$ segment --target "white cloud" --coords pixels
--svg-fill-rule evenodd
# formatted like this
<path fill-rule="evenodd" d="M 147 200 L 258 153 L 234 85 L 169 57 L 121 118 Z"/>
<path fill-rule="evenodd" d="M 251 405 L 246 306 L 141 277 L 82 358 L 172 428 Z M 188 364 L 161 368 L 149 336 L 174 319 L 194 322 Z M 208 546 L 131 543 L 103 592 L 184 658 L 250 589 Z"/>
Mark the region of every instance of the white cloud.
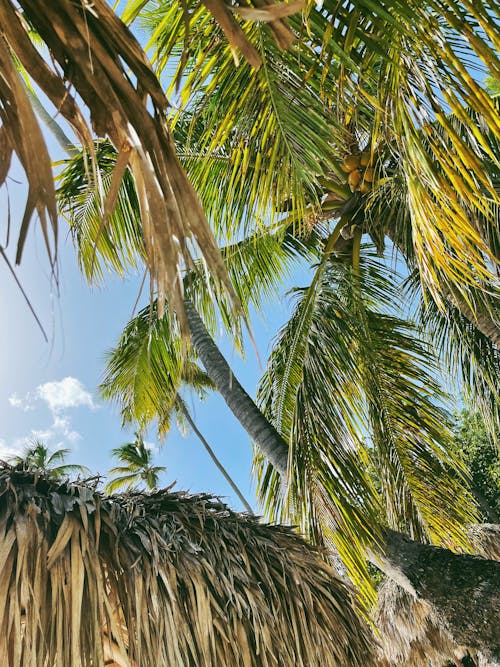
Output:
<path fill-rule="evenodd" d="M 16 454 L 34 441 L 40 441 L 53 447 L 60 447 L 68 444 L 74 446 L 81 437 L 80 433 L 72 429 L 71 418 L 65 413 L 69 408 L 86 407 L 92 410 L 97 408 L 91 393 L 87 391 L 82 383 L 76 378 L 68 376 L 59 381 L 52 381 L 39 385 L 33 392 L 29 392 L 21 399 L 15 392 L 8 399 L 11 406 L 26 411 L 35 409 L 37 403 L 44 402 L 52 414 L 52 422 L 49 427 L 38 429 L 31 429 L 28 435 L 16 439 L 12 445 L 8 447 L 0 440 L 0 459 L 4 450 L 8 457 Z"/>
<path fill-rule="evenodd" d="M 16 446 L 16 444 L 10 446 L 6 444 L 4 440 L 0 439 L 0 461 L 9 461 L 13 457 L 19 454 L 22 450 L 22 446 Z"/>
<path fill-rule="evenodd" d="M 78 432 L 71 429 L 71 422 L 68 416 L 62 417 L 56 414 L 54 417 L 54 421 L 52 426 L 53 434 L 56 433 L 61 434 L 64 438 L 72 443 L 74 443 L 80 439 L 81 439 L 81 435 Z"/>
<path fill-rule="evenodd" d="M 59 381 L 54 381 L 39 385 L 36 391 L 37 397 L 45 401 L 52 412 L 57 413 L 68 408 L 72 408 L 82 406 L 86 406 L 92 409 L 96 408 L 91 394 L 85 390 L 84 385 L 76 378 L 68 376 Z"/>
<path fill-rule="evenodd" d="M 18 393 L 13 393 L 8 399 L 11 406 L 21 409 L 26 412 L 34 409 L 33 403 L 33 399 L 31 393 L 26 394 L 25 398 L 21 399 L 17 394 Z"/>

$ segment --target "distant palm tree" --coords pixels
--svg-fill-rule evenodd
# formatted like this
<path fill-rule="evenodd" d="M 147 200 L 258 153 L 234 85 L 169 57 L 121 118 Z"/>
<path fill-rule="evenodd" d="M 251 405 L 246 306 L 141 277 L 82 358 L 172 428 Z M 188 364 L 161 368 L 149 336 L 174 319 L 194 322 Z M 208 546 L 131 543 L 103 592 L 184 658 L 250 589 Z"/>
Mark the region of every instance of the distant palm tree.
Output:
<path fill-rule="evenodd" d="M 11 458 L 11 462 L 15 465 L 21 465 L 29 470 L 44 472 L 53 478 L 58 479 L 76 473 L 88 473 L 89 469 L 85 466 L 76 464 L 63 464 L 70 451 L 69 449 L 59 449 L 50 454 L 49 448 L 39 441 L 34 441 L 32 445 L 26 447 L 22 454 Z"/>
<path fill-rule="evenodd" d="M 110 493 L 124 487 L 128 489 L 135 485 L 143 482 L 147 489 L 152 489 L 158 486 L 160 472 L 166 471 L 166 467 L 152 465 L 153 453 L 146 445 L 141 432 L 136 432 L 134 441 L 112 449 L 112 455 L 125 465 L 114 467 L 109 471 L 111 475 L 118 475 L 105 486 L 105 490 Z"/>

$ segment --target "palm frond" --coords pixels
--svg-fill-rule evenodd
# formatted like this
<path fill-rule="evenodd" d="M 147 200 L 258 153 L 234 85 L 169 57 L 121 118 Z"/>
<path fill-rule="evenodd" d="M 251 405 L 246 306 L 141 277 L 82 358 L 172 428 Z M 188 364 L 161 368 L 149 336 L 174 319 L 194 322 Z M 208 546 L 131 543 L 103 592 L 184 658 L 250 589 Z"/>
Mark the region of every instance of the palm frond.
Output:
<path fill-rule="evenodd" d="M 176 5 L 153 6 L 142 15 L 149 32 L 160 72 L 173 60 L 184 73 L 181 90 L 183 102 L 189 105 L 192 122 L 179 121 L 175 129 L 187 155 L 185 163 L 211 217 L 221 230 L 274 212 L 289 197 L 298 219 L 304 219 L 308 203 L 318 207 L 318 179 L 338 170 L 339 159 L 363 147 L 383 149 L 377 164 L 379 182 L 393 176 L 387 169 L 392 153 L 397 156 L 404 184 L 413 249 L 425 283 L 439 302 L 444 286 L 452 284 L 460 292 L 468 285 L 482 286 L 493 279 L 491 241 L 482 234 L 470 209 L 489 220 L 499 207 L 494 174 L 499 172 L 498 152 L 494 146 L 500 135 L 496 104 L 474 77 L 480 59 L 497 73 L 500 67 L 496 51 L 496 32 L 491 29 L 491 19 L 498 11 L 491 2 L 479 7 L 470 3 L 459 10 L 454 2 L 408 3 L 390 2 L 380 7 L 364 0 L 342 4 L 326 1 L 319 12 L 309 7 L 302 19 L 292 18 L 290 24 L 302 41 L 283 56 L 276 57 L 275 45 L 253 26 L 246 26 L 248 37 L 259 43 L 264 64 L 258 72 L 244 65 L 234 73 L 230 53 L 218 47 L 217 30 L 194 2 L 187 31 L 184 10 Z"/>
<path fill-rule="evenodd" d="M 308 70 L 312 71 L 316 56 L 304 39 L 282 53 L 265 27 L 245 23 L 243 28 L 248 38 L 258 49 L 264 64 L 257 70 L 242 62 L 235 70 L 231 49 L 220 43 L 220 30 L 211 22 L 207 9 L 191 1 L 187 9 L 192 13 L 187 34 L 183 7 L 177 3 L 147 7 L 142 14 L 142 20 L 150 34 L 153 59 L 160 73 L 177 63 L 176 81 L 180 81 L 182 70 L 182 111 L 175 115 L 175 136 L 186 168 L 209 216 L 225 243 L 239 230 L 245 235 L 258 224 L 272 224 L 286 199 L 293 200 L 294 220 L 301 225 L 309 203 L 319 206 L 317 177 L 327 172 L 333 155 L 330 144 L 337 120 L 328 110 L 318 93 L 304 77 Z"/>
<path fill-rule="evenodd" d="M 460 292 L 464 285 L 480 285 L 482 280 L 492 280 L 491 253 L 470 215 L 471 205 L 487 216 L 498 203 L 491 165 L 498 171 L 498 153 L 492 150 L 491 139 L 499 140 L 500 128 L 495 101 L 482 89 L 480 61 L 498 71 L 498 35 L 492 28 L 492 17 L 499 13 L 493 2 L 460 4 L 448 1 L 399 3 L 392 1 L 376 7 L 370 2 L 360 0 L 352 3 L 324 2 L 322 13 L 332 26 L 330 32 L 321 31 L 313 35 L 323 46 L 319 66 L 326 67 L 333 61 L 332 73 L 325 72 L 324 95 L 337 90 L 336 103 L 345 123 L 353 129 L 354 141 L 394 151 L 400 161 L 406 192 L 406 204 L 410 218 L 414 251 L 424 281 L 437 300 L 445 284 L 453 283 Z M 391 176 L 383 159 L 379 163 L 379 180 Z M 471 122 L 467 108 L 476 114 L 480 122 Z M 342 60 L 341 77 L 335 61 Z M 391 162 L 386 151 L 384 159 Z"/>
<path fill-rule="evenodd" d="M 123 276 L 127 271 L 143 264 L 146 259 L 146 251 L 140 213 L 140 205 L 133 177 L 129 170 L 125 171 L 117 194 L 115 208 L 109 215 L 106 226 L 102 226 L 102 197 L 108 197 L 118 156 L 117 152 L 107 140 L 95 143 L 93 163 L 87 150 L 82 149 L 66 161 L 58 177 L 57 199 L 60 211 L 68 219 L 77 250 L 80 267 L 87 280 L 92 283 L 101 283 L 105 278 L 107 271 L 111 270 Z"/>
<path fill-rule="evenodd" d="M 297 292 L 299 299 L 289 322 L 279 335 L 260 386 L 260 398 L 266 415 L 290 443 L 288 488 L 261 458 L 256 457 L 260 495 L 270 516 L 290 520 L 318 541 L 332 540 L 351 574 L 368 600 L 371 594 L 367 572 L 363 562 L 363 544 L 378 523 L 382 501 L 384 521 L 419 538 L 456 545 L 466 544 L 462 526 L 474 517 L 473 501 L 465 489 L 463 468 L 452 447 L 443 395 L 434 377 L 436 366 L 430 349 L 418 339 L 416 328 L 396 314 L 399 301 L 394 274 L 386 275 L 384 266 L 362 251 L 359 275 L 343 259 L 331 257 L 328 266 L 309 288 Z M 369 479 L 370 464 L 376 469 Z"/>
<path fill-rule="evenodd" d="M 257 454 L 256 463 L 260 496 L 271 519 L 290 520 L 312 539 L 320 543 L 334 543 L 366 602 L 373 598 L 363 554 L 364 546 L 372 540 L 377 506 L 376 493 L 367 472 L 367 458 L 361 443 L 359 423 L 362 412 L 362 403 L 357 380 L 359 375 L 351 349 L 354 343 L 355 330 L 348 314 L 335 295 L 335 289 L 324 262 L 319 267 L 311 286 L 296 292 L 297 302 L 291 318 L 282 330 L 274 347 L 259 389 L 259 398 L 264 412 L 290 445 L 288 477 L 282 481 L 269 464 Z"/>
<path fill-rule="evenodd" d="M 500 400 L 498 379 L 500 375 L 500 355 L 499 348 L 450 300 L 446 300 L 444 309 L 439 309 L 431 297 L 421 292 L 421 287 L 413 280 L 409 279 L 408 288 L 413 298 L 418 297 L 418 306 L 416 310 L 416 316 L 423 332 L 432 343 L 441 361 L 441 371 L 453 387 L 459 392 L 463 392 L 466 397 L 481 413 L 490 434 L 497 440 L 500 432 Z M 483 303 L 484 297 L 479 299 L 479 305 Z M 493 299 L 490 304 L 495 308 Z M 476 315 L 481 314 L 478 308 Z"/>
<path fill-rule="evenodd" d="M 192 263 L 193 243 L 228 293 L 232 293 L 216 244 L 205 219 L 198 200 L 177 159 L 165 116 L 168 103 L 143 51 L 133 36 L 104 0 L 96 0 L 91 6 L 75 3 L 22 0 L 23 20 L 11 0 L 5 0 L 0 7 L 0 23 L 2 27 L 0 54 L 3 75 L 0 93 L 1 100 L 2 142 L 6 150 L 2 157 L 1 184 L 8 170 L 12 151 L 17 153 L 31 183 L 28 201 L 19 236 L 17 262 L 20 258 L 32 214 L 37 209 L 47 244 L 50 224 L 55 234 L 57 218 L 51 165 L 43 138 L 11 57 L 12 51 L 28 73 L 71 126 L 92 155 L 93 151 L 92 135 L 73 95 L 66 86 L 68 78 L 90 112 L 93 127 L 98 136 L 108 136 L 119 153 L 108 196 L 101 195 L 101 226 L 105 227 L 108 216 L 114 209 L 122 176 L 128 168 L 133 174 L 139 198 L 148 267 L 160 295 L 160 311 L 167 296 L 183 324 L 182 290 L 178 278 L 181 262 Z M 36 30 L 49 50 L 52 59 L 43 59 L 30 40 L 28 24 Z"/>
<path fill-rule="evenodd" d="M 177 393 L 183 382 L 183 372 L 187 349 L 183 341 L 175 318 L 169 317 L 158 318 L 155 308 L 146 307 L 127 324 L 116 347 L 108 353 L 104 378 L 100 386 L 102 397 L 116 402 L 120 409 L 124 423 L 135 421 L 143 426 L 158 416 L 161 430 L 162 419 L 167 424 Z M 192 367 L 187 371 L 192 373 Z"/>

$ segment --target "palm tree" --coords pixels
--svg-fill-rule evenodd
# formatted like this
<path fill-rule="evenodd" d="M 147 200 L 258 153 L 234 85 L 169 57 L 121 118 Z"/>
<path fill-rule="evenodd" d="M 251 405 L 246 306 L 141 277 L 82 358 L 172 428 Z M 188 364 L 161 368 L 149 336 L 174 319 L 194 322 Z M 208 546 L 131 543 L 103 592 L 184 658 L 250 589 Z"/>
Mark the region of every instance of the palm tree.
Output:
<path fill-rule="evenodd" d="M 86 466 L 75 464 L 67 464 L 63 462 L 71 451 L 68 449 L 58 449 L 51 453 L 47 447 L 39 441 L 35 441 L 30 445 L 26 447 L 22 454 L 12 457 L 11 463 L 27 470 L 45 474 L 54 479 L 61 479 L 77 473 L 86 474 L 90 471 Z"/>
<path fill-rule="evenodd" d="M 185 356 L 186 350 L 182 343 L 179 330 L 170 327 L 169 319 L 151 320 L 151 308 L 145 308 L 127 325 L 116 348 L 109 352 L 105 375 L 100 388 L 103 397 L 119 404 L 124 424 L 136 421 L 144 427 L 154 419 L 158 421 L 159 436 L 163 437 L 170 430 L 172 415 L 176 415 L 178 422 L 186 422 L 196 435 L 212 460 L 249 513 L 253 513 L 249 504 L 196 425 L 180 393 L 181 388 L 185 387 L 195 392 L 200 398 L 204 398 L 208 389 L 213 389 L 215 385 L 191 358 Z"/>
<path fill-rule="evenodd" d="M 495 374 L 476 351 L 485 347 L 495 360 L 496 276 L 499 242 L 495 218 L 498 180 L 498 116 L 494 103 L 471 75 L 467 55 L 481 58 L 498 76 L 497 35 L 491 18 L 499 13 L 495 2 L 386 2 L 383 6 L 359 0 L 349 3 L 324 3 L 318 12 L 311 9 L 284 25 L 280 16 L 267 9 L 238 8 L 241 16 L 271 18 L 269 28 L 235 21 L 228 8 L 211 1 L 201 5 L 156 5 L 152 12 L 145 2 L 132 3 L 129 16 L 144 10 L 154 31 L 158 71 L 167 66 L 171 54 L 179 64 L 178 78 L 191 118 L 176 118 L 176 135 L 183 143 L 185 165 L 218 232 L 234 240 L 255 233 L 255 218 L 264 219 L 281 236 L 291 223 L 303 229 L 327 218 L 336 220 L 320 252 L 320 268 L 305 303 L 316 305 L 314 294 L 333 252 L 347 251 L 338 261 L 351 263 L 355 297 L 346 315 L 359 318 L 360 328 L 347 321 L 346 329 L 362 334 L 361 343 L 375 337 L 368 324 L 373 310 L 359 294 L 360 236 L 366 233 L 381 252 L 387 235 L 419 278 L 424 304 L 431 304 L 431 316 L 446 332 L 443 345 L 472 378 L 471 387 L 489 406 L 496 391 L 488 379 Z M 69 60 L 77 60 L 72 77 L 92 112 L 95 126 L 103 130 L 102 109 L 117 108 L 106 129 L 118 151 L 117 168 L 102 209 L 106 222 L 118 195 L 118 180 L 129 164 L 135 177 L 146 231 L 140 247 L 158 281 L 160 315 L 166 290 L 171 287 L 171 310 L 178 313 L 180 330 L 186 329 L 178 269 L 179 251 L 186 256 L 184 214 L 224 288 L 232 295 L 211 237 L 206 244 L 198 207 L 186 205 L 192 193 L 183 180 L 167 184 L 165 160 L 173 154 L 162 122 L 164 101 L 155 82 L 138 66 L 132 72 L 154 99 L 155 114 L 145 133 L 140 123 L 150 118 L 144 87 L 120 89 L 122 63 L 138 62 L 116 45 L 130 45 L 120 25 L 113 22 L 100 1 L 88 12 L 76 5 L 60 20 L 57 8 L 21 0 L 30 21 L 38 26 L 64 71 Z M 319 484 L 311 489 L 307 473 L 299 480 L 301 499 L 310 493 L 326 508 L 336 499 L 342 516 L 341 498 L 334 493 L 340 471 L 345 473 L 353 500 L 367 458 L 361 456 L 353 469 L 350 439 L 343 449 L 334 437 L 344 431 L 325 424 L 332 445 L 327 463 L 309 444 L 305 452 L 292 427 L 287 470 L 301 470 L 297 463 L 319 458 Z M 100 36 L 90 42 L 98 51 L 78 61 L 89 44 L 68 40 L 69 53 L 47 27 L 62 19 L 70 35 L 83 16 L 86 29 Z M 104 54 L 121 66 L 109 82 L 116 98 L 100 96 L 108 70 L 98 58 Z M 37 171 L 28 158 L 44 151 L 28 151 L 16 134 L 23 164 L 36 185 Z M 44 182 L 37 204 L 42 210 L 53 202 L 46 171 L 41 172 Z M 326 535 L 338 527 L 329 521 L 332 514 L 311 507 L 312 524 L 318 514 Z M 22 32 L 9 30 L 7 36 L 20 58 L 29 59 L 33 51 L 17 46 Z M 398 353 L 402 323 L 386 326 L 385 333 Z M 1 67 L 15 102 L 21 101 L 11 67 Z M 284 55 L 277 49 L 290 41 L 289 35 L 306 36 Z M 386 422 L 368 410 L 369 421 L 385 436 Z M 4 110 L 22 106 L 24 127 L 33 123 L 24 106 L 8 100 Z M 235 72 L 233 62 L 237 47 L 248 59 Z M 68 91 L 59 85 L 59 97 L 52 90 L 58 108 L 64 104 Z M 214 293 L 225 310 L 230 303 L 218 285 Z M 281 421 L 280 403 L 287 386 L 281 382 L 275 428 Z M 399 410 L 415 419 L 403 392 Z M 396 481 L 404 468 L 396 458 L 390 471 Z M 231 37 L 231 48 L 221 48 L 220 28 Z M 346 519 L 356 519 L 361 512 L 354 501 Z M 137 151 L 130 127 L 146 142 Z M 441 445 L 431 437 L 432 450 L 439 461 Z M 186 195 L 178 208 L 172 200 L 172 192 Z M 435 418 L 425 422 L 429 437 L 435 430 Z M 360 376 L 366 382 L 370 370 L 365 360 Z M 371 395 L 371 410 L 381 405 L 378 396 Z M 322 403 L 313 411 L 320 417 L 328 404 Z M 164 233 L 163 218 L 168 219 L 172 234 Z M 383 345 L 374 359 L 382 365 Z M 20 129 L 14 115 L 9 127 Z M 403 450 L 410 462 L 416 454 Z M 206 8 L 219 18 L 217 26 Z M 371 317 L 379 329 L 382 318 Z M 166 205 L 158 194 L 168 195 Z M 341 391 L 353 388 L 347 381 Z M 280 502 L 279 485 L 273 485 Z M 48 216 L 55 222 L 53 207 Z"/>
<path fill-rule="evenodd" d="M 112 450 L 112 455 L 118 459 L 123 465 L 112 468 L 108 473 L 114 477 L 105 485 L 105 490 L 110 493 L 122 488 L 130 489 L 138 484 L 144 484 L 146 488 L 150 490 L 158 487 L 159 475 L 166 470 L 166 467 L 158 466 L 153 466 L 153 452 L 144 442 L 143 436 L 140 432 L 136 432 L 134 441 L 117 447 Z"/>
<path fill-rule="evenodd" d="M 475 516 L 464 484 L 457 486 L 456 479 L 463 479 L 460 463 L 453 454 L 445 411 L 434 403 L 440 392 L 433 377 L 424 369 L 436 366 L 431 350 L 421 341 L 414 325 L 393 315 L 404 310 L 397 291 L 390 284 L 399 278 L 360 249 L 360 233 L 340 247 L 341 233 L 347 224 L 343 215 L 322 238 L 318 225 L 311 245 L 301 244 L 294 234 L 257 233 L 224 249 L 222 254 L 243 304 L 258 301 L 257 288 L 269 288 L 284 272 L 276 269 L 280 262 L 291 264 L 297 257 L 320 261 L 311 285 L 304 293 L 302 311 L 290 322 L 290 330 L 279 351 L 280 363 L 272 361 L 268 372 L 274 395 L 263 399 L 268 421 L 243 391 L 198 316 L 198 309 L 211 323 L 208 303 L 212 293 L 189 274 L 185 278 L 186 293 L 196 307 L 187 302 L 186 311 L 195 351 L 215 383 L 273 467 L 260 467 L 261 494 L 271 518 L 295 522 L 311 538 L 336 545 L 368 601 L 372 597 L 363 552 L 371 540 L 381 501 L 388 506 L 387 524 L 407 530 L 415 537 L 464 545 L 463 524 Z M 132 322 L 122 339 L 112 372 L 123 411 L 132 415 L 144 396 L 143 414 L 161 413 L 169 403 L 161 392 L 151 387 L 178 387 L 185 351 L 177 325 L 170 318 L 151 322 L 148 308 L 139 316 L 147 326 L 141 335 Z M 73 159 L 61 191 L 67 204 L 73 203 L 73 223 L 84 269 L 92 246 L 92 192 L 81 170 L 82 157 Z M 91 251 L 93 268 L 99 271 L 99 259 L 125 268 L 118 249 L 125 244 L 120 219 L 131 220 L 129 199 L 125 216 L 117 206 L 113 242 Z M 474 355 L 476 377 L 489 378 L 479 390 L 493 397 L 497 389 L 492 381 L 499 362 L 491 343 L 484 341 L 482 348 L 492 350 L 491 356 Z M 364 432 L 370 433 L 377 452 L 375 460 L 381 481 L 381 497 L 371 485 L 366 473 L 367 455 L 359 436 Z M 161 340 L 157 357 L 169 372 L 164 378 L 150 346 L 158 335 Z M 132 376 L 121 364 L 120 359 L 131 359 Z M 274 251 L 259 262 L 259 254 L 274 245 Z M 305 364 L 317 363 L 315 367 L 304 380 Z M 401 367 L 393 379 L 396 358 Z M 421 391 L 435 398 L 421 400 Z M 142 351 L 138 364 L 137 343 Z M 334 285 L 343 297 L 339 302 Z M 142 255 L 139 241 L 136 256 Z M 336 216 L 335 210 L 324 215 Z"/>

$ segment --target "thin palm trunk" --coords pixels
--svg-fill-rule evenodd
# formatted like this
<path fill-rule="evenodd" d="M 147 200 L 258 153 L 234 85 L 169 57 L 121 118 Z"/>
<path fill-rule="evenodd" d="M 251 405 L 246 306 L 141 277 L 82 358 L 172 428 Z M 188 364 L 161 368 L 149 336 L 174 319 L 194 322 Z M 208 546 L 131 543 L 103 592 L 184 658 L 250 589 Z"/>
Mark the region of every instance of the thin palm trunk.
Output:
<path fill-rule="evenodd" d="M 215 465 L 229 484 L 249 514 L 253 515 L 253 510 L 223 465 L 218 458 L 213 450 L 197 427 L 183 399 L 179 396 L 177 396 L 176 401 L 178 407 L 194 432 L 208 453 Z"/>
<path fill-rule="evenodd" d="M 288 461 L 288 446 L 286 442 L 263 414 L 235 377 L 228 364 L 208 332 L 197 311 L 189 301 L 185 299 L 185 309 L 193 346 L 205 369 L 228 406 L 245 430 L 282 477 L 286 474 Z"/>

